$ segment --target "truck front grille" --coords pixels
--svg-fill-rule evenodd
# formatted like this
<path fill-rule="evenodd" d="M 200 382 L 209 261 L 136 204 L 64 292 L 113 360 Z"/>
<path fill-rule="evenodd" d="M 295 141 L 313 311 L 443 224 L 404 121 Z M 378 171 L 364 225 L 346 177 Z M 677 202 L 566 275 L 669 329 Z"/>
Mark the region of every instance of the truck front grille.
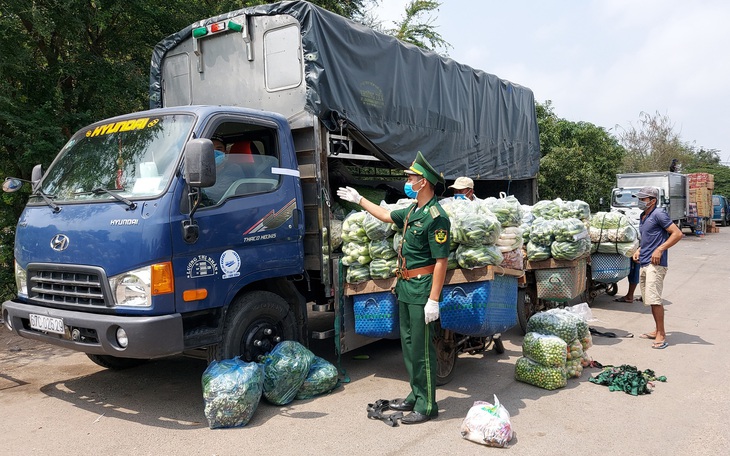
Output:
<path fill-rule="evenodd" d="M 55 268 L 29 268 L 28 273 L 29 299 L 39 304 L 51 306 L 97 306 L 102 307 L 107 306 L 104 297 L 103 274 L 96 270 L 76 271 L 66 268 L 62 270 Z"/>

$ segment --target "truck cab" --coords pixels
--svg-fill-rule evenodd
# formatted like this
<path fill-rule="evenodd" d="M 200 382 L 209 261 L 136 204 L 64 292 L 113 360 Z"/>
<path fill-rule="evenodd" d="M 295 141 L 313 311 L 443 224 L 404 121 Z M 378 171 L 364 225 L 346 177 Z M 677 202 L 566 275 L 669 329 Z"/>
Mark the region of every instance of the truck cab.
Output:
<path fill-rule="evenodd" d="M 226 357 L 239 349 L 243 338 L 255 339 L 263 353 L 281 338 L 300 339 L 306 313 L 299 295 L 284 278 L 303 275 L 303 245 L 302 190 L 288 122 L 279 114 L 233 107 L 188 107 L 156 109 L 111 119 L 83 128 L 69 140 L 35 187 L 17 225 L 15 256 L 18 297 L 3 304 L 3 319 L 19 335 L 83 351 L 101 365 L 120 365 L 120 359 L 147 359 L 179 353 L 221 341 L 226 313 L 245 306 L 249 321 L 237 340 L 220 346 Z M 216 161 L 210 138 L 214 134 L 229 143 L 225 155 Z M 246 352 L 250 360 L 259 353 Z"/>

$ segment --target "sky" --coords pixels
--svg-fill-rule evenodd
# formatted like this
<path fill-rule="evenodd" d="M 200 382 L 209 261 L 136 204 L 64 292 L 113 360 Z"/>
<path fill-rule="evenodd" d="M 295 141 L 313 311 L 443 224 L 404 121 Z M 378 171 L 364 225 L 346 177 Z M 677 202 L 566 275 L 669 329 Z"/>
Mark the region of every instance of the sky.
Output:
<path fill-rule="evenodd" d="M 448 51 L 449 58 L 531 89 L 537 102 L 552 101 L 553 111 L 557 116 L 574 122 L 583 121 L 602 127 L 615 135 L 623 129 L 638 127 L 641 113 L 660 114 L 669 118 L 682 141 L 699 148 L 720 150 L 721 161 L 730 166 L 730 0 L 441 0 L 441 7 L 431 15 L 437 30 L 452 47 Z M 402 18 L 407 0 L 381 0 L 376 14 L 386 28 L 392 27 L 392 21 Z"/>

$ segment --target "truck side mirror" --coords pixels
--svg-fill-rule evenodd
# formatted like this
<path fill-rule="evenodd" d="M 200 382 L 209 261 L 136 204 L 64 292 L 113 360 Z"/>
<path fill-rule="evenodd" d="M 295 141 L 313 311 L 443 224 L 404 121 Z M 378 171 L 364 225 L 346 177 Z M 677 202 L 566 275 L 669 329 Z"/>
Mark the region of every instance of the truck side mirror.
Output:
<path fill-rule="evenodd" d="M 31 181 L 34 186 L 41 180 L 43 173 L 41 164 L 37 164 L 32 168 Z"/>
<path fill-rule="evenodd" d="M 187 182 L 191 187 L 209 187 L 215 184 L 216 180 L 216 169 L 213 143 L 210 139 L 204 138 L 190 140 L 185 147 L 185 171 L 184 175 Z"/>

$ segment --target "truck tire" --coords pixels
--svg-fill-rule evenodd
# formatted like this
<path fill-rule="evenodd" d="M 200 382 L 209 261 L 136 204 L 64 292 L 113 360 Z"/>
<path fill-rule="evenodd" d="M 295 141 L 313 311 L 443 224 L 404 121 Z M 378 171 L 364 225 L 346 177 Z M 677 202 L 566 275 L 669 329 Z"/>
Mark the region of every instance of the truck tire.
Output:
<path fill-rule="evenodd" d="M 147 362 L 149 360 L 143 359 L 125 358 L 106 355 L 87 354 L 87 357 L 96 364 L 107 369 L 118 370 L 126 369 L 138 366 Z"/>
<path fill-rule="evenodd" d="M 437 323 L 435 329 L 434 343 L 437 357 L 437 365 L 436 385 L 441 386 L 449 383 L 452 379 L 456 370 L 455 368 L 458 357 L 458 348 L 455 341 L 453 332 L 441 328 L 439 320 Z"/>
<path fill-rule="evenodd" d="M 222 340 L 213 350 L 213 358 L 217 360 L 229 359 L 239 356 L 246 362 L 258 362 L 260 358 L 270 352 L 277 343 L 284 340 L 296 340 L 296 321 L 295 316 L 284 299 L 275 293 L 264 291 L 254 291 L 240 296 L 232 303 L 226 315 Z"/>

